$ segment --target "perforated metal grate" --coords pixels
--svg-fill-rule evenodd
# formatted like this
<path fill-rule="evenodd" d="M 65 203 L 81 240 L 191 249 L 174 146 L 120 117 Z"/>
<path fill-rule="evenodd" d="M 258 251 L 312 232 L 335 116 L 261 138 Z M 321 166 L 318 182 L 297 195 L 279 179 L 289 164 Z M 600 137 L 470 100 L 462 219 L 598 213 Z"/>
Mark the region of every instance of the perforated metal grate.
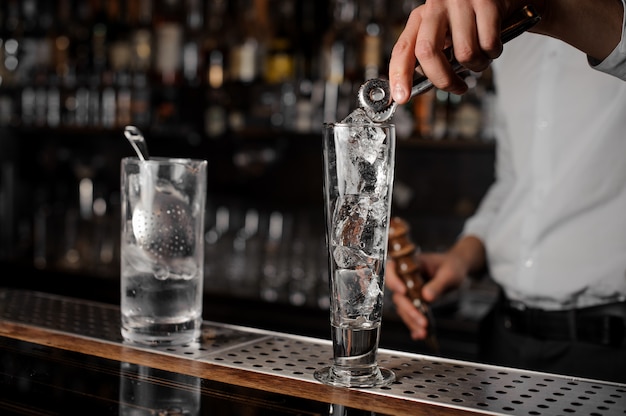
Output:
<path fill-rule="evenodd" d="M 495 415 L 564 415 L 609 416 L 626 415 L 626 385 L 492 366 L 428 356 L 398 352 L 381 349 L 378 356 L 380 365 L 393 370 L 397 379 L 391 386 L 366 390 L 371 394 Z M 201 343 L 175 347 L 132 347 L 203 362 L 317 383 L 313 376 L 314 370 L 329 364 L 332 359 L 331 345 L 328 341 L 208 322 L 204 322 Z M 0 319 L 7 320 L 114 343 L 123 343 L 119 331 L 119 308 L 112 306 L 38 293 L 18 291 L 1 291 L 0 296 Z"/>

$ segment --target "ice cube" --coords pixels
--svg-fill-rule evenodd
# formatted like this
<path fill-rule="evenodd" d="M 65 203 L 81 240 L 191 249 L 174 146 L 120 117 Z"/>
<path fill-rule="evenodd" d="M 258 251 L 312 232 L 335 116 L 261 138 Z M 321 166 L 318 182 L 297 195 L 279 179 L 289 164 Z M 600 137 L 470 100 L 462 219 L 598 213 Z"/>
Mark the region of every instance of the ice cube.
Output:
<path fill-rule="evenodd" d="M 124 273 L 130 276 L 140 274 L 151 274 L 158 280 L 174 279 L 187 280 L 193 279 L 199 275 L 200 268 L 193 258 L 175 259 L 171 259 L 167 261 L 163 259 L 156 259 L 149 253 L 137 245 L 127 245 L 122 252 L 122 261 L 125 265 L 122 269 Z"/>
<path fill-rule="evenodd" d="M 384 130 L 376 125 L 372 125 L 371 121 L 357 109 L 349 116 L 344 119 L 345 122 L 353 123 L 353 127 L 349 130 L 339 128 L 335 130 L 335 140 L 337 156 L 337 172 L 339 185 L 345 193 L 386 193 L 387 173 L 384 162 L 385 156 L 385 148 L 384 144 L 386 137 Z"/>
<path fill-rule="evenodd" d="M 347 247 L 359 248 L 362 235 L 369 210 L 367 197 L 358 195 L 346 195 L 338 198 L 333 217 L 333 234 L 332 232 L 333 239 L 332 244 Z"/>
<path fill-rule="evenodd" d="M 153 273 L 153 259 L 149 254 L 136 245 L 128 244 L 121 253 L 121 259 L 125 266 L 121 268 L 127 275 L 132 275 L 146 273 Z"/>
<path fill-rule="evenodd" d="M 338 267 L 344 269 L 362 267 L 369 267 L 370 259 L 362 250 L 346 247 L 340 246 L 336 246 L 333 251 L 333 257 Z"/>
<path fill-rule="evenodd" d="M 200 266 L 194 259 L 193 257 L 188 257 L 186 258 L 177 258 L 169 260 L 165 262 L 161 262 L 160 266 L 167 271 L 167 278 L 171 279 L 190 280 L 199 276 L 201 271 Z"/>
<path fill-rule="evenodd" d="M 347 195 L 338 198 L 332 221 L 333 226 L 331 244 L 361 250 L 367 255 L 379 257 L 383 252 L 386 243 L 385 226 L 388 214 L 387 205 L 383 200 L 367 195 Z"/>
<path fill-rule="evenodd" d="M 338 269 L 335 274 L 337 293 L 337 298 L 339 302 L 339 306 L 342 311 L 342 316 L 355 317 L 360 315 L 360 310 L 362 303 L 365 299 L 365 295 L 362 284 L 363 276 L 367 276 L 368 272 L 371 276 L 371 270 L 366 268 L 355 270 Z"/>
<path fill-rule="evenodd" d="M 366 124 L 369 124 L 373 122 L 371 118 L 367 115 L 366 111 L 362 108 L 357 108 L 351 113 L 342 120 L 342 123 Z"/>
<path fill-rule="evenodd" d="M 363 304 L 361 306 L 360 310 L 360 314 L 364 316 L 368 316 L 377 310 L 378 310 L 377 306 L 382 300 L 383 292 L 380 287 L 376 275 L 372 275 L 367 286 L 366 292 L 365 292 Z"/>
<path fill-rule="evenodd" d="M 379 304 L 382 300 L 382 290 L 380 289 L 377 277 L 370 268 L 365 267 L 355 270 L 348 270 L 342 269 L 336 270 L 335 276 L 338 302 L 343 316 L 354 318 L 361 316 L 369 317 L 376 311 Z"/>

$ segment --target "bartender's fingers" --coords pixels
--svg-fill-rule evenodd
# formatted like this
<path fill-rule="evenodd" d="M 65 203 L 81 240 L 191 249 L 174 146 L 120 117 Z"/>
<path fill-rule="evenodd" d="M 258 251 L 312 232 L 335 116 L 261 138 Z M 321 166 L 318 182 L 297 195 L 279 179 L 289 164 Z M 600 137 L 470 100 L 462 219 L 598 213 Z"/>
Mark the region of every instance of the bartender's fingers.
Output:
<path fill-rule="evenodd" d="M 392 299 L 396 308 L 397 313 L 409 330 L 411 339 L 417 340 L 426 338 L 428 334 L 428 319 L 421 313 L 417 310 L 409 298 L 400 293 L 394 292 Z"/>
<path fill-rule="evenodd" d="M 416 63 L 416 59 L 414 51 L 415 47 L 415 41 L 421 20 L 419 9 L 424 6 L 420 6 L 411 12 L 404 29 L 399 36 L 392 50 L 389 65 L 389 75 L 390 87 L 393 98 L 398 104 L 405 104 L 409 100 Z"/>
<path fill-rule="evenodd" d="M 422 296 L 425 302 L 432 302 L 450 290 L 459 287 L 466 275 L 466 269 L 459 259 L 449 254 L 435 253 L 424 253 L 420 255 L 420 261 L 425 271 L 430 278 L 425 284 L 422 289 Z"/>
<path fill-rule="evenodd" d="M 465 68 L 478 72 L 485 70 L 494 58 L 498 57 L 502 51 L 502 45 L 499 32 L 500 22 L 498 7 L 491 1 L 482 1 L 474 6 L 471 1 L 463 2 L 466 7 L 454 7 L 449 10 L 453 49 L 456 60 Z"/>
<path fill-rule="evenodd" d="M 428 334 L 428 320 L 414 305 L 412 301 L 407 295 L 407 289 L 405 283 L 399 276 L 396 271 L 395 263 L 391 258 L 387 262 L 385 274 L 385 284 L 387 288 L 393 292 L 392 300 L 396 308 L 396 312 L 409 330 L 411 338 L 415 340 L 425 339 Z"/>
<path fill-rule="evenodd" d="M 395 262 L 390 258 L 387 262 L 385 274 L 385 286 L 393 292 L 392 299 L 399 317 L 400 317 L 409 330 L 411 338 L 415 340 L 427 338 L 428 333 L 428 321 L 426 317 L 418 311 L 410 299 L 406 296 L 407 292 L 406 285 L 396 272 Z"/>
<path fill-rule="evenodd" d="M 489 2 L 486 6 L 480 8 L 476 18 L 476 23 L 478 30 L 478 38 L 481 51 L 486 55 L 485 63 L 497 58 L 500 56 L 503 50 L 503 46 L 501 37 L 502 27 L 503 6 L 496 4 L 502 2 Z M 481 69 L 467 66 L 467 68 L 478 71 L 486 70 L 486 66 Z"/>
<path fill-rule="evenodd" d="M 446 1 L 436 1 L 434 2 L 427 2 L 418 10 L 421 14 L 421 23 L 416 34 L 415 45 L 415 55 L 423 72 L 430 80 L 435 87 L 452 93 L 459 94 L 466 92 L 468 88 L 466 84 L 454 71 L 444 51 L 450 43 L 449 33 L 454 33 L 457 29 L 452 30 L 451 16 L 459 20 L 459 15 L 466 15 L 472 11 L 464 2 L 455 2 L 454 7 L 460 9 L 451 15 L 452 6 Z M 460 30 L 468 30 L 461 26 Z"/>

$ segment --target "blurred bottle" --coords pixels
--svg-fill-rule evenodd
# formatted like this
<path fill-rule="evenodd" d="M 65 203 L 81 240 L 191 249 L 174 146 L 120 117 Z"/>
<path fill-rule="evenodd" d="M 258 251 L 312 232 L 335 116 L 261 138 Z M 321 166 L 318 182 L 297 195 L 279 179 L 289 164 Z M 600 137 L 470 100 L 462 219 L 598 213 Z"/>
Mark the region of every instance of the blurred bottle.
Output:
<path fill-rule="evenodd" d="M 299 40 L 296 46 L 296 79 L 297 85 L 296 92 L 297 96 L 295 120 L 293 124 L 294 131 L 301 133 L 309 133 L 316 128 L 321 128 L 323 120 L 324 82 L 322 78 L 322 66 L 320 62 L 320 35 L 326 32 L 331 22 L 328 19 L 327 3 L 309 1 L 305 2 L 298 1 L 296 10 L 298 26 Z"/>
<path fill-rule="evenodd" d="M 206 100 L 204 116 L 204 132 L 211 139 L 222 137 L 228 131 L 228 123 L 230 98 L 225 86 L 228 79 L 228 58 L 231 46 L 232 32 L 232 24 L 229 14 L 229 2 L 225 0 L 215 0 L 207 3 L 205 40 L 203 45 L 204 65 L 204 81 L 206 85 Z"/>
<path fill-rule="evenodd" d="M 182 81 L 182 59 L 184 28 L 183 25 L 185 21 L 184 2 L 176 0 L 156 0 L 155 5 L 153 19 L 155 38 L 155 59 L 154 63 L 155 77 L 155 81 L 167 86 L 177 85 Z"/>
<path fill-rule="evenodd" d="M 184 29 L 185 15 L 184 2 L 176 0 L 159 0 L 155 2 L 153 21 L 153 25 L 155 36 L 155 52 L 153 72 L 154 76 L 153 81 L 159 87 L 152 90 L 153 124 L 160 128 L 171 129 L 179 128 L 180 116 L 181 93 L 180 86 L 183 80 L 182 65 L 184 38 Z"/>
<path fill-rule="evenodd" d="M 19 1 L 13 0 L 8 0 L 7 4 L 3 6 L 3 10 L 0 22 L 0 85 L 5 86 L 11 86 L 16 85 L 20 82 L 18 68 L 20 64 L 21 47 L 20 42 L 27 36 L 28 28 L 32 22 L 32 16 L 29 17 L 23 16 Z"/>
<path fill-rule="evenodd" d="M 295 48 L 298 36 L 296 28 L 296 6 L 294 0 L 280 0 L 274 2 L 270 10 L 270 24 L 268 25 L 271 31 L 271 35 L 269 39 L 265 66 L 264 79 L 266 83 L 271 84 L 290 82 L 294 81 L 296 74 L 296 55 Z"/>
<path fill-rule="evenodd" d="M 40 7 L 32 1 L 20 3 L 20 8 L 13 8 L 12 1 L 8 5 L 5 23 L 7 27 L 13 27 L 12 32 L 5 37 L 3 47 L 4 56 L 0 68 L 4 67 L 3 83 L 7 86 L 21 87 L 21 112 L 25 115 L 22 119 L 22 124 L 44 126 L 49 123 L 56 127 L 60 116 L 59 92 L 56 75 L 56 33 L 51 24 L 52 15 L 56 11 L 50 4 Z M 48 110 L 49 104 L 53 113 L 49 119 Z M 13 23 L 14 16 L 18 16 L 18 24 Z M 59 57 L 58 61 L 66 63 L 67 59 Z M 67 46 L 67 42 L 58 44 Z"/>
<path fill-rule="evenodd" d="M 140 127 L 149 125 L 152 118 L 150 79 L 148 75 L 152 66 L 152 61 L 154 54 L 152 41 L 153 41 L 151 26 L 152 22 L 153 8 L 152 0 L 129 0 L 128 7 L 128 16 L 130 29 L 129 38 L 131 54 L 130 61 L 130 67 L 132 76 L 131 107 L 131 120 L 132 124 Z"/>
<path fill-rule="evenodd" d="M 239 296 L 247 298 L 257 298 L 259 293 L 259 271 L 261 268 L 262 243 L 259 231 L 260 216 L 258 210 L 251 208 L 245 211 L 244 223 L 236 232 L 232 241 L 232 252 L 225 257 L 229 263 L 227 274 L 229 276 L 230 292 Z"/>
<path fill-rule="evenodd" d="M 324 106 L 324 122 L 334 122 L 348 115 L 355 102 L 356 90 L 363 80 L 362 61 L 363 40 L 365 35 L 364 28 L 358 14 L 358 3 L 354 0 L 331 0 L 333 23 L 322 39 L 322 72 L 325 83 Z"/>
<path fill-rule="evenodd" d="M 307 213 L 299 213 L 295 219 L 294 224 L 294 232 L 289 247 L 288 255 L 289 261 L 289 268 L 288 299 L 289 303 L 295 306 L 317 306 L 316 290 L 317 278 L 316 280 L 317 262 L 317 257 L 315 254 L 318 247 L 316 238 L 311 229 L 312 222 Z"/>
<path fill-rule="evenodd" d="M 436 92 L 435 88 L 428 91 L 413 98 L 411 101 L 414 119 L 414 132 L 417 137 L 424 139 L 429 139 L 433 138 L 435 101 Z"/>
<path fill-rule="evenodd" d="M 114 111 L 115 99 L 112 84 L 113 81 L 109 66 L 107 49 L 109 32 L 107 13 L 105 6 L 101 1 L 95 0 L 91 2 L 92 6 L 91 45 L 91 63 L 89 73 L 89 83 L 88 125 L 95 127 L 112 127 L 115 118 Z"/>
<path fill-rule="evenodd" d="M 263 300 L 270 302 L 288 302 L 289 259 L 288 252 L 290 246 L 289 235 L 289 220 L 283 212 L 275 211 L 270 214 L 267 234 L 263 250 L 263 256 L 262 274 L 259 285 L 260 295 Z"/>
<path fill-rule="evenodd" d="M 213 291 L 218 293 L 225 290 L 224 285 L 227 276 L 222 269 L 223 249 L 225 246 L 230 250 L 227 234 L 230 229 L 230 209 L 225 206 L 218 206 L 212 214 L 207 216 L 208 222 L 213 218 L 212 224 L 208 226 L 205 236 L 205 263 L 204 267 L 205 279 L 205 290 Z"/>
<path fill-rule="evenodd" d="M 131 124 L 131 97 L 132 75 L 131 71 L 132 51 L 130 34 L 131 30 L 131 23 L 127 2 L 119 0 L 109 0 L 104 5 L 104 13 L 103 22 L 106 26 L 106 37 L 105 44 L 107 64 L 102 75 L 102 123 L 104 127 L 113 128 Z"/>
<path fill-rule="evenodd" d="M 435 89 L 433 105 L 433 116 L 432 133 L 430 137 L 435 140 L 450 139 L 453 125 L 452 121 L 454 113 L 454 109 L 459 100 L 457 95 L 439 89 Z"/>
<path fill-rule="evenodd" d="M 385 25 L 384 17 L 386 3 L 382 0 L 368 0 L 359 7 L 368 13 L 363 13 L 363 20 L 365 24 L 363 43 L 362 59 L 363 71 L 363 79 L 366 80 L 383 76 L 387 77 L 386 68 L 383 64 L 383 53 Z"/>
<path fill-rule="evenodd" d="M 88 125 L 89 103 L 89 76 L 92 71 L 91 60 L 91 30 L 94 20 L 94 14 L 92 8 L 92 2 L 82 2 L 75 4 L 65 1 L 64 11 L 57 11 L 57 17 L 59 14 L 65 17 L 54 19 L 55 23 L 62 28 L 57 39 L 57 45 L 61 50 L 65 46 L 67 57 L 67 63 L 58 62 L 56 71 L 60 78 L 61 92 L 61 112 L 62 124 L 66 126 L 84 126 Z M 63 3 L 59 3 L 60 8 Z"/>
<path fill-rule="evenodd" d="M 452 139 L 480 141 L 483 128 L 483 119 L 481 101 L 482 96 L 484 96 L 484 87 L 480 82 L 480 74 L 472 73 L 468 73 L 465 80 L 469 87 L 468 91 L 461 96 L 457 96 L 457 102 L 453 109 L 454 113 L 451 120 L 452 125 L 449 134 Z"/>
<path fill-rule="evenodd" d="M 239 13 L 239 17 L 237 22 L 236 39 L 230 51 L 230 75 L 233 80 L 248 84 L 261 79 L 262 75 L 265 71 L 264 67 L 268 45 L 270 29 L 269 25 L 268 8 L 268 0 L 238 0 L 236 3 L 236 9 Z"/>
<path fill-rule="evenodd" d="M 202 30 L 204 25 L 204 3 L 200 0 L 185 0 L 185 33 L 182 57 L 183 75 L 185 85 L 196 86 L 200 85 L 202 79 L 203 53 L 203 41 L 204 34 Z"/>
<path fill-rule="evenodd" d="M 131 47 L 131 68 L 134 73 L 148 73 L 151 68 L 154 53 L 153 49 L 152 26 L 153 6 L 151 0 L 129 0 L 128 7 L 128 18 L 130 30 L 129 36 Z"/>
<path fill-rule="evenodd" d="M 92 8 L 93 18 L 91 32 L 91 56 L 92 60 L 91 65 L 91 72 L 100 77 L 107 68 L 108 63 L 107 58 L 107 48 L 108 24 L 106 12 L 104 5 L 98 1 L 92 1 Z"/>

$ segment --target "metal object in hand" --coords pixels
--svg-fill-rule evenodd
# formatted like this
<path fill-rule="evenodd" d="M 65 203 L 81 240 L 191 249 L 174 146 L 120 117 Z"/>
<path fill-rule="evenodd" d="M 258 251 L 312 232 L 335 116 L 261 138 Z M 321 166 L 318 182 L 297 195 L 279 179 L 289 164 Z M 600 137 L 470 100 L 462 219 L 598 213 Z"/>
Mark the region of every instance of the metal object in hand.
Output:
<path fill-rule="evenodd" d="M 371 119 L 375 122 L 384 122 L 390 120 L 394 114 L 398 104 L 392 98 L 389 81 L 384 79 L 377 78 L 366 81 L 360 88 L 358 94 L 358 105 L 363 108 Z M 501 39 L 504 44 L 526 31 L 536 24 L 541 18 L 534 10 L 531 6 L 525 6 L 516 13 L 505 27 L 501 34 Z M 410 95 L 411 98 L 426 92 L 430 90 L 433 86 L 432 82 L 422 74 L 419 64 L 415 71 L 415 75 Z M 459 73 L 466 70 L 454 57 L 452 48 L 449 48 L 444 51 L 448 58 L 454 72 Z"/>

